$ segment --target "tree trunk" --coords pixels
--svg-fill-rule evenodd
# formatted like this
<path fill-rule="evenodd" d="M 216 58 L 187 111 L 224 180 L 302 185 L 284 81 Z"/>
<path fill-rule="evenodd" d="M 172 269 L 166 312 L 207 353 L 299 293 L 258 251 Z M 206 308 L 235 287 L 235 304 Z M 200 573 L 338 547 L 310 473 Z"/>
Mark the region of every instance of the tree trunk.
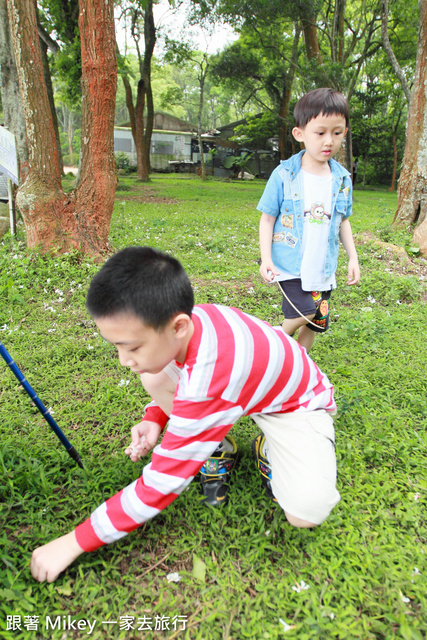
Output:
<path fill-rule="evenodd" d="M 82 51 L 82 141 L 79 180 L 74 192 L 66 195 L 62 189 L 60 166 L 51 111 L 44 79 L 34 0 L 7 0 L 21 95 L 25 118 L 29 150 L 29 171 L 27 179 L 18 189 L 17 204 L 22 213 L 27 233 L 27 245 L 45 251 L 54 250 L 63 252 L 78 248 L 84 253 L 97 255 L 106 250 L 116 184 L 116 173 L 114 155 L 114 113 L 117 69 L 116 65 L 113 8 L 113 0 L 81 0 L 79 20 Z"/>
<path fill-rule="evenodd" d="M 393 152 L 393 168 L 392 179 L 391 184 L 388 190 L 389 192 L 393 192 L 396 186 L 397 164 L 398 159 L 397 140 L 397 134 L 401 116 L 402 113 L 400 109 L 397 118 L 395 123 L 394 123 L 392 136 Z"/>
<path fill-rule="evenodd" d="M 395 128 L 393 131 L 392 141 L 393 147 L 393 168 L 391 184 L 388 190 L 389 192 L 393 192 L 395 189 L 396 178 L 397 172 L 397 133 Z"/>
<path fill-rule="evenodd" d="M 388 0 L 381 0 L 381 31 L 382 43 L 394 72 L 400 83 L 408 103 L 410 102 L 411 92 L 404 72 L 398 62 L 390 43 L 388 32 Z"/>
<path fill-rule="evenodd" d="M 21 98 L 19 93 L 18 80 L 12 41 L 10 32 L 6 0 L 0 0 L 0 42 L 1 94 L 4 122 L 5 125 L 15 137 L 21 180 L 24 178 L 28 169 L 28 150 L 24 116 L 22 106 Z"/>
<path fill-rule="evenodd" d="M 294 37 L 292 51 L 292 63 L 289 68 L 286 86 L 283 90 L 279 107 L 280 126 L 279 127 L 279 146 L 280 156 L 282 160 L 286 159 L 286 144 L 289 126 L 289 108 L 291 97 L 294 78 L 298 60 L 298 48 L 301 30 L 300 24 L 296 21 L 294 24 Z M 293 150 L 293 143 L 294 139 L 292 135 L 290 135 L 291 142 Z"/>
<path fill-rule="evenodd" d="M 362 184 L 364 188 L 366 184 L 366 175 L 368 164 L 368 156 L 364 157 L 364 170 Z"/>
<path fill-rule="evenodd" d="M 55 133 L 55 136 L 58 149 L 58 154 L 60 165 L 61 173 L 63 173 L 63 161 L 62 157 L 58 121 L 54 100 L 54 95 L 49 62 L 47 52 L 48 48 L 44 40 L 40 38 L 40 48 L 44 73 L 44 77 L 46 85 L 52 116 Z"/>
<path fill-rule="evenodd" d="M 291 88 L 288 86 L 285 90 L 283 95 L 279 109 L 280 122 L 279 131 L 279 146 L 280 156 L 283 161 L 286 156 L 286 140 L 288 128 L 289 114 L 289 107 L 291 96 Z M 292 79 L 291 81 L 291 87 L 292 85 Z"/>
<path fill-rule="evenodd" d="M 154 22 L 153 9 L 153 0 L 148 0 L 144 13 L 144 37 L 145 41 L 144 58 L 142 65 L 142 72 L 141 76 L 144 82 L 145 100 L 147 112 L 144 135 L 143 136 L 143 175 L 141 179 L 145 181 L 149 181 L 149 175 L 151 171 L 150 154 L 151 141 L 154 122 L 154 107 L 151 80 L 151 63 L 156 40 L 156 30 Z"/>
<path fill-rule="evenodd" d="M 147 106 L 147 112 L 145 128 L 142 138 L 142 159 L 141 174 L 138 172 L 139 179 L 143 181 L 149 181 L 149 176 L 151 172 L 150 151 L 154 120 L 154 110 L 151 83 L 151 77 L 150 80 L 150 84 L 145 90 L 145 99 Z"/>
<path fill-rule="evenodd" d="M 204 180 L 206 179 L 206 165 L 204 155 L 202 135 L 202 119 L 203 97 L 203 83 L 201 83 L 200 88 L 199 104 L 198 117 L 198 121 L 197 134 L 200 151 L 201 171 L 201 179 Z"/>
<path fill-rule="evenodd" d="M 426 106 L 427 100 L 427 0 L 419 0 L 420 15 L 415 76 L 409 107 L 404 157 L 398 190 L 398 207 L 392 225 L 402 227 L 412 224 L 416 224 L 413 239 L 419 246 L 423 255 L 427 255 L 427 110 Z"/>
<path fill-rule="evenodd" d="M 71 110 L 67 110 L 67 129 L 66 127 L 68 143 L 69 162 L 72 167 L 74 164 L 73 135 L 74 136 L 73 118 Z"/>
<path fill-rule="evenodd" d="M 142 181 L 146 181 L 148 177 L 144 167 L 145 163 L 144 154 L 144 118 L 143 118 L 145 102 L 145 96 L 144 83 L 142 79 L 138 80 L 136 106 L 134 106 L 131 86 L 127 77 L 123 76 L 122 78 L 125 89 L 126 101 L 130 119 L 132 134 L 135 146 L 137 166 L 138 179 Z"/>
<path fill-rule="evenodd" d="M 305 46 L 308 59 L 318 61 L 319 65 L 323 65 L 322 55 L 319 47 L 317 26 L 315 16 L 310 14 L 301 19 L 301 23 L 304 35 Z"/>
<path fill-rule="evenodd" d="M 207 60 L 205 55 L 203 60 L 200 64 L 200 73 L 198 77 L 200 90 L 199 101 L 198 115 L 197 122 L 197 129 L 198 141 L 200 149 L 201 155 L 201 176 L 202 180 L 206 180 L 206 165 L 204 155 L 202 135 L 202 117 L 204 102 L 204 87 L 209 68 L 209 63 Z"/>
<path fill-rule="evenodd" d="M 126 100 L 136 152 L 138 180 L 145 182 L 149 180 L 149 176 L 151 171 L 150 156 L 151 141 L 154 121 L 154 108 L 151 84 L 151 62 L 156 40 L 156 31 L 153 13 L 153 0 L 147 0 L 143 15 L 144 19 L 144 56 L 142 56 L 139 46 L 140 35 L 136 27 L 138 18 L 141 14 L 139 10 L 133 8 L 132 17 L 132 35 L 135 43 L 139 65 L 140 77 L 138 84 L 136 102 L 134 107 L 131 87 L 128 79 L 125 75 L 122 77 L 125 89 Z M 144 124 L 144 112 L 146 106 L 147 113 Z"/>

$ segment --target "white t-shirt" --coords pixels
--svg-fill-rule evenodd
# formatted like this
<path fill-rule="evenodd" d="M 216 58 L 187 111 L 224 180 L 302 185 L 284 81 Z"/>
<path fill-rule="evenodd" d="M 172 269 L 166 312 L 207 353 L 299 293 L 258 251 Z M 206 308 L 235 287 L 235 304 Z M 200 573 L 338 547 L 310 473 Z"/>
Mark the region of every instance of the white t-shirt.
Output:
<path fill-rule="evenodd" d="M 302 260 L 300 276 L 302 283 L 302 290 L 307 291 L 324 291 L 336 288 L 336 282 L 335 273 L 326 279 L 324 273 L 331 219 L 332 197 L 332 172 L 328 177 L 315 175 L 302 170 L 304 190 L 304 221 L 302 245 Z M 282 280 L 295 279 L 295 275 L 281 270 L 281 274 L 274 279 L 277 281 Z"/>

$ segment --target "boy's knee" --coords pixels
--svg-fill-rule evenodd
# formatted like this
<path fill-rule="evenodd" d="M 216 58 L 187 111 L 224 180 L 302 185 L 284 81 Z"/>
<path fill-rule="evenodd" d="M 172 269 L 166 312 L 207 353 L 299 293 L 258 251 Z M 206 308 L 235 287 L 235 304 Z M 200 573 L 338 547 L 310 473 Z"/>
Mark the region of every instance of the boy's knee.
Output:
<path fill-rule="evenodd" d="M 285 514 L 288 521 L 291 525 L 297 528 L 311 528 L 319 526 L 319 525 L 311 522 L 307 520 L 302 519 L 292 515 L 285 511 Z"/>
<path fill-rule="evenodd" d="M 282 327 L 286 334 L 291 335 L 291 336 L 300 328 L 307 325 L 308 321 L 312 320 L 315 314 L 310 314 L 306 316 L 289 319 L 285 318 L 282 323 Z"/>
<path fill-rule="evenodd" d="M 165 387 L 165 378 L 163 372 L 160 373 L 156 374 L 145 373 L 140 376 L 142 384 L 145 389 L 149 395 L 154 396 Z"/>
<path fill-rule="evenodd" d="M 170 415 L 172 411 L 173 398 L 176 390 L 176 382 L 169 377 L 163 370 L 160 373 L 154 374 L 145 373 L 141 375 L 141 381 L 143 386 L 147 392 L 166 415 Z"/>
<path fill-rule="evenodd" d="M 291 497 L 279 493 L 276 487 L 272 485 L 273 492 L 282 508 L 289 523 L 296 528 L 313 528 L 321 525 L 327 519 L 334 508 L 340 500 L 340 495 L 333 483 L 323 483 L 319 480 L 320 491 L 316 491 L 314 486 L 308 494 L 303 490 L 299 491 L 294 490 Z"/>

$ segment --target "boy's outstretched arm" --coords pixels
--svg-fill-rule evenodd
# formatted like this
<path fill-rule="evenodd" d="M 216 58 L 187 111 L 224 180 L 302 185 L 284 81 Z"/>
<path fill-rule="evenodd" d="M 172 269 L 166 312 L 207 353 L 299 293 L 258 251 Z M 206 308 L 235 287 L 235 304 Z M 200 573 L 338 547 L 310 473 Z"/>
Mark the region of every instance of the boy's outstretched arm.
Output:
<path fill-rule="evenodd" d="M 31 572 L 34 578 L 40 582 L 53 582 L 58 576 L 63 571 L 80 555 L 84 552 L 78 543 L 74 531 L 71 532 L 52 541 L 34 550 L 31 561 Z"/>
<path fill-rule="evenodd" d="M 274 276 L 279 275 L 279 273 L 273 263 L 271 257 L 271 250 L 273 231 L 275 220 L 273 216 L 263 213 L 262 213 L 260 221 L 259 232 L 260 246 L 261 260 L 260 273 L 264 280 L 268 282 L 273 280 Z"/>
<path fill-rule="evenodd" d="M 348 257 L 348 275 L 347 284 L 354 285 L 360 281 L 360 269 L 355 245 L 352 233 L 351 225 L 349 219 L 345 218 L 341 223 L 340 232 L 340 238 Z"/>
<path fill-rule="evenodd" d="M 31 572 L 34 578 L 40 582 L 52 582 L 84 551 L 78 543 L 76 537 L 74 530 L 69 533 L 54 540 L 34 550 L 32 555 L 31 564 Z M 131 431 L 132 437 L 132 444 L 124 451 L 131 459 L 134 463 L 141 457 L 145 455 L 155 446 L 162 431 L 162 427 L 154 422 L 148 421 L 142 421 L 133 427 Z"/>

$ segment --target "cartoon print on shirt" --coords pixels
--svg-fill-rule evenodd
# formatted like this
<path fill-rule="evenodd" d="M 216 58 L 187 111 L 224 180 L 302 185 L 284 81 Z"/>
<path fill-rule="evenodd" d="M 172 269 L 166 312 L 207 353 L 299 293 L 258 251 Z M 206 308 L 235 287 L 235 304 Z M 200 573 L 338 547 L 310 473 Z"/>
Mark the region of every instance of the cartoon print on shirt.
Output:
<path fill-rule="evenodd" d="M 272 241 L 274 243 L 284 242 L 284 243 L 294 249 L 297 244 L 298 240 L 298 238 L 297 237 L 293 235 L 289 232 L 281 232 L 273 234 Z"/>
<path fill-rule="evenodd" d="M 345 187 L 344 184 L 344 180 L 341 184 L 339 191 L 339 193 L 343 193 L 346 199 L 347 197 L 348 199 L 350 192 L 350 188 L 349 186 Z"/>
<path fill-rule="evenodd" d="M 287 214 L 283 213 L 281 217 L 282 226 L 285 228 L 292 229 L 293 227 L 293 215 L 291 214 Z"/>
<path fill-rule="evenodd" d="M 307 217 L 309 222 L 312 223 L 322 224 L 326 220 L 330 220 L 331 215 L 325 211 L 324 204 L 319 202 L 314 202 L 312 205 L 310 210 L 304 212 L 304 216 Z"/>

